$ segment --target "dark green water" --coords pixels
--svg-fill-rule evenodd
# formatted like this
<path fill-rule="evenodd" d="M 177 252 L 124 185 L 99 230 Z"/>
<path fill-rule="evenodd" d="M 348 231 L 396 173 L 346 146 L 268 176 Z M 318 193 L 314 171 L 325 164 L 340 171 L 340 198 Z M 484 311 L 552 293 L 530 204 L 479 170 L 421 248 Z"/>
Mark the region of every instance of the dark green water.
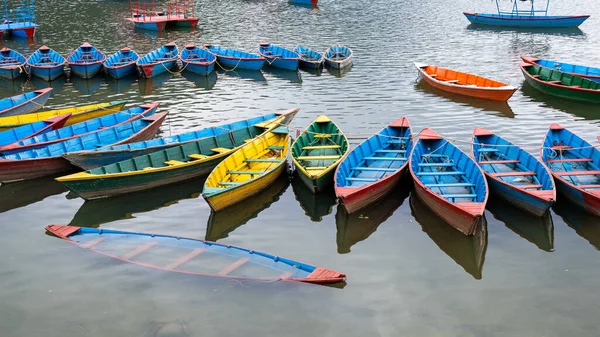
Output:
<path fill-rule="evenodd" d="M 213 214 L 200 196 L 203 180 L 93 203 L 70 197 L 60 185 L 46 179 L 0 187 L 0 335 L 4 337 L 54 336 L 401 336 L 598 336 L 600 222 L 561 200 L 548 218 L 536 219 L 493 199 L 486 214 L 488 231 L 469 239 L 441 222 L 410 194 L 410 181 L 405 181 L 393 195 L 357 215 L 348 216 L 338 208 L 332 195 L 313 195 L 296 182 L 281 181 L 248 203 L 221 214 Z M 302 108 L 292 126 L 302 128 L 319 114 L 328 114 L 356 143 L 401 116 L 409 117 L 416 131 L 429 126 L 466 149 L 474 126 L 486 127 L 523 146 L 538 146 L 550 123 L 561 123 L 592 142 L 599 133 L 600 108 L 546 97 L 524 84 L 506 106 L 445 95 L 417 83 L 413 61 L 428 62 L 488 76 L 520 87 L 524 81 L 518 69 L 519 55 L 530 55 L 600 66 L 600 7 L 593 1 L 552 2 L 552 13 L 593 15 L 579 30 L 549 33 L 476 29 L 469 26 L 461 11 L 493 11 L 493 2 L 455 1 L 322 0 L 318 10 L 292 6 L 281 0 L 197 1 L 200 29 L 153 34 L 137 31 L 125 20 L 128 1 L 71 1 L 45 0 L 37 3 L 40 28 L 35 41 L 3 40 L 3 44 L 27 55 L 44 43 L 65 55 L 85 40 L 111 54 L 126 44 L 141 54 L 172 40 L 179 44 L 212 42 L 253 51 L 263 39 L 289 47 L 302 43 L 321 50 L 338 41 L 354 49 L 355 66 L 341 77 L 329 74 L 263 72 L 260 76 L 220 74 L 209 79 L 171 74 L 152 80 L 113 81 L 102 78 L 56 82 L 48 108 L 123 99 L 132 105 L 157 100 L 171 116 L 160 132 L 168 134 L 293 107 Z M 347 273 L 349 283 L 342 289 L 302 284 L 241 282 L 166 273 L 117 262 L 44 234 L 44 226 L 54 223 L 169 234 L 210 239 L 263 251 Z M 0 97 L 49 85 L 36 81 L 0 82 Z"/>

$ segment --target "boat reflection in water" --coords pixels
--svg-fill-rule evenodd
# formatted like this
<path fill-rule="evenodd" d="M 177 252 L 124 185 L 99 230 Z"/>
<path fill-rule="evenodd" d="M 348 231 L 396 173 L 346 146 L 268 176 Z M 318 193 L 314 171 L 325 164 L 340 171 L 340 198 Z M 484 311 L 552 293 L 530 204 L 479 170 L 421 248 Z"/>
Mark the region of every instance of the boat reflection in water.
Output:
<path fill-rule="evenodd" d="M 379 225 L 386 221 L 403 203 L 410 194 L 411 185 L 401 183 L 400 186 L 393 189 L 385 197 L 370 205 L 352 214 L 348 214 L 343 205 L 338 205 L 336 216 L 337 236 L 336 240 L 339 254 L 345 254 L 350 252 L 352 246 L 361 241 L 365 240 L 378 229 Z"/>
<path fill-rule="evenodd" d="M 598 250 L 600 250 L 600 219 L 596 216 L 590 214 L 583 210 L 578 206 L 571 202 L 561 193 L 559 200 L 561 200 L 552 206 L 552 208 L 558 216 L 559 215 L 568 226 L 575 230 L 578 235 L 585 239 Z"/>
<path fill-rule="evenodd" d="M 418 81 L 420 82 L 414 87 L 419 91 L 437 96 L 443 97 L 460 105 L 464 106 L 471 107 L 503 117 L 510 118 L 514 118 L 515 115 L 510 106 L 506 101 L 496 101 L 481 99 L 450 93 L 433 87 L 424 81 Z"/>
<path fill-rule="evenodd" d="M 250 220 L 257 217 L 259 213 L 268 208 L 281 197 L 289 185 L 289 180 L 288 176 L 284 174 L 277 178 L 273 184 L 258 194 L 244 201 L 227 208 L 225 210 L 218 212 L 211 211 L 206 231 L 205 240 L 211 241 L 215 241 L 226 238 L 232 231 L 245 224 Z"/>
<path fill-rule="evenodd" d="M 337 202 L 334 190 L 332 186 L 325 191 L 318 193 L 313 193 L 295 174 L 292 182 L 292 186 L 296 199 L 297 200 L 307 216 L 314 222 L 321 222 L 324 216 L 331 214 L 333 207 Z"/>
<path fill-rule="evenodd" d="M 328 73 L 338 78 L 342 78 L 344 77 L 352 70 L 353 66 L 354 65 L 350 65 L 341 69 L 326 67 Z"/>
<path fill-rule="evenodd" d="M 0 78 L 0 88 L 2 88 L 7 91 L 7 93 L 13 94 L 14 95 L 23 93 L 23 88 L 26 88 L 27 76 L 21 76 L 13 80 L 3 79 L 5 78 Z M 33 91 L 31 90 L 24 90 L 27 91 Z"/>
<path fill-rule="evenodd" d="M 220 75 L 224 75 L 234 77 L 251 80 L 258 82 L 265 82 L 267 81 L 262 72 L 260 71 L 247 70 L 243 70 L 239 69 L 234 71 L 226 71 L 222 69 L 217 66 L 215 69 L 217 69 L 217 73 Z"/>
<path fill-rule="evenodd" d="M 133 193 L 109 198 L 92 200 L 84 202 L 71 221 L 68 225 L 83 227 L 99 227 L 100 225 L 124 219 L 131 219 L 135 213 L 144 213 L 177 204 L 181 200 L 197 198 L 200 196 L 206 177 L 161 187 L 137 193 Z"/>
<path fill-rule="evenodd" d="M 532 87 L 529 83 L 525 81 L 522 86 L 521 89 L 523 96 L 529 98 L 531 101 L 540 103 L 540 106 L 557 110 L 590 120 L 600 119 L 600 108 L 596 105 L 589 105 L 591 104 L 567 100 L 546 94 Z"/>
<path fill-rule="evenodd" d="M 422 227 L 423 231 L 437 244 L 439 248 L 457 263 L 468 273 L 478 280 L 482 278 L 482 270 L 485 258 L 485 254 L 487 247 L 487 224 L 484 217 L 472 236 L 467 236 L 442 220 L 431 211 L 428 208 L 413 192 L 409 199 L 412 214 L 416 220 Z"/>
<path fill-rule="evenodd" d="M 210 90 L 215 86 L 217 79 L 217 73 L 213 71 L 208 76 L 204 76 L 187 71 L 184 71 L 180 74 L 189 81 L 194 83 L 198 88 L 202 88 L 206 90 Z"/>
<path fill-rule="evenodd" d="M 498 197 L 490 197 L 486 207 L 496 219 L 502 222 L 511 230 L 528 241 L 534 244 L 540 249 L 544 251 L 550 252 L 554 250 L 554 227 L 552 217 L 549 212 L 541 217 L 534 216 L 515 207 L 506 201 Z"/>
<path fill-rule="evenodd" d="M 101 87 L 104 82 L 104 76 L 96 76 L 89 79 L 84 79 L 77 76 L 72 75 L 70 79 L 71 82 L 76 89 L 84 95 L 91 95 Z"/>
<path fill-rule="evenodd" d="M 475 24 L 470 24 L 466 26 L 467 30 L 471 31 L 492 32 L 502 34 L 502 35 L 518 33 L 520 32 L 527 36 L 532 35 L 561 36 L 571 36 L 569 37 L 585 36 L 585 33 L 581 29 L 577 28 L 551 28 L 553 29 L 530 27 L 521 27 L 499 26 L 487 26 Z"/>
<path fill-rule="evenodd" d="M 126 92 L 131 88 L 133 83 L 138 79 L 136 75 L 131 75 L 120 78 L 121 79 L 116 79 L 109 76 L 106 77 L 106 81 L 108 85 L 108 86 L 113 92 L 117 93 L 121 93 Z"/>
<path fill-rule="evenodd" d="M 51 96 L 59 92 L 61 92 L 65 84 L 65 79 L 64 75 L 61 75 L 61 76 L 52 81 L 49 82 L 41 79 L 35 76 L 31 76 L 30 80 L 33 86 L 36 90 L 42 89 L 50 87 L 54 89 L 53 90 L 51 94 Z"/>
<path fill-rule="evenodd" d="M 293 83 L 301 84 L 302 80 L 301 75 L 299 71 L 292 71 L 274 68 L 272 67 L 265 67 L 264 71 L 268 74 L 273 76 L 278 79 L 284 80 Z"/>
<path fill-rule="evenodd" d="M 166 72 L 167 73 L 160 74 L 151 78 L 140 78 L 138 82 L 139 91 L 142 96 L 146 95 L 150 95 L 159 87 L 165 84 L 169 79 L 173 77 L 172 73 Z"/>
<path fill-rule="evenodd" d="M 50 196 L 56 195 L 67 192 L 66 186 L 54 180 L 54 177 L 45 177 L 43 178 L 12 183 L 0 186 L 0 213 L 6 212 L 11 210 L 29 205 L 40 201 Z"/>

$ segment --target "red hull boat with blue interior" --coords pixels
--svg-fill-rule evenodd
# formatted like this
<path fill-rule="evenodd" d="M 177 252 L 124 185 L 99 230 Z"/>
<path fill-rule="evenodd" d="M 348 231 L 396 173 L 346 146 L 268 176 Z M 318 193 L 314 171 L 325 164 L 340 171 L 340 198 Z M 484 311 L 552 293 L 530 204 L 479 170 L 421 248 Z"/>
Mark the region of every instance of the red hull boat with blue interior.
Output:
<path fill-rule="evenodd" d="M 140 58 L 137 62 L 137 66 L 140 68 L 142 76 L 146 78 L 151 78 L 166 72 L 170 72 L 176 65 L 176 63 L 179 58 L 179 51 L 175 43 L 171 42 L 157 49 L 152 51 Z"/>
<path fill-rule="evenodd" d="M 50 131 L 62 128 L 71 116 L 71 114 L 64 114 L 45 120 L 23 125 L 15 128 L 11 128 L 0 132 L 0 147 L 6 146 Z"/>

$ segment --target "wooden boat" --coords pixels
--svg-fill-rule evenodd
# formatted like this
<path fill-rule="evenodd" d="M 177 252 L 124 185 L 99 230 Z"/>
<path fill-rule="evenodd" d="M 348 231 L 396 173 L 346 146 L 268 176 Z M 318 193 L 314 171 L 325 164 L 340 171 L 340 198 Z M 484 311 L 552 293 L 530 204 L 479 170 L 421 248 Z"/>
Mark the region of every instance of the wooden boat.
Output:
<path fill-rule="evenodd" d="M 543 162 L 549 167 L 555 180 L 558 190 L 574 203 L 593 215 L 600 216 L 600 150 L 559 124 L 552 124 L 544 140 L 540 156 Z"/>
<path fill-rule="evenodd" d="M 265 60 L 268 65 L 277 68 L 294 71 L 298 70 L 300 58 L 300 56 L 295 52 L 267 42 L 261 42 L 259 45 L 259 53 Z"/>
<path fill-rule="evenodd" d="M 476 162 L 484 172 L 491 190 L 515 206 L 540 217 L 547 213 L 552 204 L 556 201 L 556 192 L 551 174 L 547 167 L 526 151 L 498 136 L 485 128 L 475 128 L 473 133 L 471 153 Z"/>
<path fill-rule="evenodd" d="M 111 128 L 104 129 L 94 133 L 86 134 L 68 141 L 58 142 L 42 148 L 18 152 L 13 154 L 0 156 L 0 182 L 5 183 L 32 179 L 40 177 L 53 175 L 72 170 L 74 167 L 60 155 L 67 152 L 85 150 L 112 143 L 119 144 L 152 138 L 166 117 L 167 112 L 152 115 L 142 119 L 138 119 L 131 122 L 117 125 Z"/>
<path fill-rule="evenodd" d="M 78 152 L 71 152 L 63 156 L 74 165 L 87 170 L 111 164 L 154 152 L 177 146 L 183 144 L 193 142 L 203 138 L 216 137 L 222 135 L 229 135 L 230 133 L 245 129 L 254 125 L 260 125 L 277 118 L 280 116 L 284 116 L 283 124 L 287 124 L 295 115 L 299 109 L 292 109 L 281 112 L 268 114 L 244 120 L 193 131 L 161 138 L 157 138 L 146 141 L 99 148 L 90 151 Z M 235 142 L 242 141 L 238 139 L 234 139 Z"/>
<path fill-rule="evenodd" d="M 62 128 L 66 121 L 69 119 L 70 115 L 68 114 L 49 119 L 28 124 L 15 128 L 0 132 L 0 146 L 5 146 L 43 133 Z"/>
<path fill-rule="evenodd" d="M 58 178 L 57 180 L 63 183 L 72 191 L 86 200 L 110 197 L 117 195 L 140 191 L 177 182 L 193 179 L 210 173 L 217 164 L 245 144 L 245 140 L 249 140 L 271 128 L 292 120 L 294 111 L 287 115 L 281 116 L 273 120 L 267 121 L 219 135 L 200 139 L 173 147 L 156 151 L 130 159 L 97 168 L 84 172 Z"/>
<path fill-rule="evenodd" d="M 82 106 L 55 110 L 51 110 L 28 114 L 5 117 L 0 117 L 0 131 L 3 131 L 36 122 L 45 120 L 64 115 L 70 115 L 70 118 L 68 118 L 63 126 L 67 126 L 82 122 L 87 120 L 118 112 L 122 109 L 126 102 L 127 101 L 113 101 L 115 102 L 102 103 Z"/>
<path fill-rule="evenodd" d="M 419 63 L 415 63 L 415 67 L 417 68 L 422 79 L 431 86 L 438 89 L 457 94 L 484 99 L 499 101 L 507 101 L 514 93 L 518 89 L 507 84 L 476 75 L 457 71 L 450 69 Z"/>
<path fill-rule="evenodd" d="M 292 145 L 292 159 L 301 181 L 314 193 L 321 192 L 333 182 L 335 171 L 343 156 L 346 155 L 349 149 L 347 139 L 341 130 L 327 116 L 321 115 L 316 118 L 297 138 Z"/>
<path fill-rule="evenodd" d="M 317 7 L 318 1 L 319 0 L 289 0 L 289 3 L 305 6 Z"/>
<path fill-rule="evenodd" d="M 342 69 L 351 66 L 352 64 L 353 53 L 351 49 L 345 46 L 338 45 L 334 45 L 325 51 L 324 56 L 326 66 L 335 69 Z"/>
<path fill-rule="evenodd" d="M 600 103 L 600 83 L 589 79 L 561 72 L 557 70 L 539 66 L 534 64 L 522 62 L 520 65 L 521 70 L 527 82 L 533 87 L 547 94 L 571 100 L 594 103 Z"/>
<path fill-rule="evenodd" d="M 393 122 L 388 126 L 364 141 L 347 154 L 336 169 L 334 178 L 336 194 L 344 208 L 350 214 L 384 197 L 399 181 L 406 172 L 408 165 L 408 156 L 412 149 L 412 132 L 410 124 L 407 118 L 404 117 Z"/>
<path fill-rule="evenodd" d="M 317 267 L 280 257 L 229 245 L 225 245 L 203 240 L 162 235 L 128 232 L 106 229 L 83 228 L 71 226 L 53 225 L 46 227 L 47 231 L 69 242 L 97 253 L 123 261 L 161 270 L 195 275 L 220 277 L 234 279 L 272 281 L 294 281 L 321 284 L 338 283 L 345 281 L 346 275 L 328 269 Z M 164 264 L 165 259 L 171 263 Z M 220 263 L 215 261 L 214 257 L 218 259 Z M 206 263 L 197 263 L 202 261 Z"/>
<path fill-rule="evenodd" d="M 200 48 L 192 44 L 187 44 L 183 50 L 182 49 L 181 58 L 184 69 L 190 72 L 195 73 L 201 75 L 207 76 L 214 71 L 215 64 L 217 59 L 215 55 L 205 49 Z"/>
<path fill-rule="evenodd" d="M 139 59 L 139 55 L 134 51 L 127 47 L 124 47 L 106 59 L 103 66 L 107 74 L 113 78 L 118 79 L 128 76 L 132 74 L 135 74 L 137 66 L 136 63 Z"/>
<path fill-rule="evenodd" d="M 600 68 L 596 68 L 592 67 L 561 62 L 545 59 L 541 59 L 533 57 L 521 56 L 522 60 L 527 63 L 536 64 L 540 66 L 556 70 L 573 75 L 583 77 L 600 83 Z"/>
<path fill-rule="evenodd" d="M 308 48 L 304 46 L 297 46 L 294 50 L 300 57 L 300 61 L 299 66 L 308 69 L 319 69 L 323 67 L 324 62 L 324 58 L 322 54 Z"/>
<path fill-rule="evenodd" d="M 92 134 L 109 129 L 122 124 L 129 123 L 144 117 L 148 117 L 154 113 L 158 107 L 159 103 L 152 103 L 145 105 L 129 109 L 128 110 L 97 118 L 49 132 L 8 145 L 4 146 L 0 146 L 0 152 L 4 155 L 33 149 L 46 147 L 53 144 L 61 142 L 71 141 L 82 136 Z M 105 139 L 98 138 L 98 144 L 104 144 Z M 108 130 L 112 133 L 115 130 Z M 113 136 L 106 139 L 115 138 Z M 105 145 L 113 144 L 109 142 Z M 100 133 L 96 136 L 100 137 Z"/>
<path fill-rule="evenodd" d="M 511 12 L 507 12 L 501 11 L 499 2 L 496 0 L 496 4 L 498 12 L 497 14 L 491 14 L 464 12 L 463 13 L 470 22 L 477 25 L 498 26 L 516 28 L 575 28 L 582 24 L 590 15 L 568 16 L 548 16 L 548 7 L 550 0 L 547 0 L 546 10 L 536 9 L 534 5 L 534 0 L 531 0 L 531 8 L 523 10 L 518 8 L 518 2 L 514 0 Z"/>
<path fill-rule="evenodd" d="M 42 108 L 50 96 L 53 89 L 50 88 L 43 89 L 25 93 L 2 99 L 0 99 L 0 117 L 13 116 L 27 114 L 34 112 Z"/>
<path fill-rule="evenodd" d="M 483 220 L 484 212 L 488 197 L 488 186 L 483 173 L 474 160 L 434 131 L 427 128 L 422 130 L 409 158 L 409 168 L 414 181 L 416 194 L 432 211 L 449 224 L 467 235 L 472 235 Z"/>
<path fill-rule="evenodd" d="M 274 183 L 286 168 L 286 160 L 289 149 L 290 136 L 287 126 L 282 126 L 272 129 L 247 143 L 216 166 L 206 180 L 203 191 L 203 196 L 213 211 L 217 212 L 242 201 L 262 191 Z"/>
<path fill-rule="evenodd" d="M 27 60 L 26 64 L 30 67 L 31 75 L 38 77 L 46 81 L 51 81 L 62 75 L 64 71 L 64 67 L 66 63 L 66 59 L 55 51 L 44 45 L 32 54 Z"/>
<path fill-rule="evenodd" d="M 68 65 L 73 73 L 75 75 L 82 78 L 87 79 L 91 78 L 98 74 L 102 70 L 102 65 L 106 59 L 105 54 L 100 51 L 95 47 L 85 41 L 81 46 L 74 50 L 67 58 Z"/>
<path fill-rule="evenodd" d="M 14 80 L 24 74 L 26 74 L 25 65 L 27 61 L 25 57 L 21 54 L 9 48 L 5 47 L 0 50 L 0 77 L 10 80 Z"/>
<path fill-rule="evenodd" d="M 175 43 L 171 42 L 157 49 L 150 52 L 139 59 L 136 63 L 143 77 L 150 78 L 166 72 L 170 72 L 176 65 L 177 60 L 179 57 L 179 51 Z"/>
<path fill-rule="evenodd" d="M 260 71 L 264 65 L 265 60 L 262 56 L 255 54 L 233 49 L 226 48 L 209 44 L 204 44 L 204 48 L 205 48 L 217 57 L 217 65 L 224 70 L 228 71 L 245 70 L 253 70 Z"/>

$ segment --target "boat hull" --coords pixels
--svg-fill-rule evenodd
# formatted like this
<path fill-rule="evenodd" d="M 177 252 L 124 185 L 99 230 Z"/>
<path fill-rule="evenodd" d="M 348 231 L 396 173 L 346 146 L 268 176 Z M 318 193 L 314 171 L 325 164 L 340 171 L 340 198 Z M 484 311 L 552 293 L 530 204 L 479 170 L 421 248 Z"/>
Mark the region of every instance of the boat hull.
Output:
<path fill-rule="evenodd" d="M 563 181 L 562 177 L 561 177 L 553 173 L 554 178 L 558 191 L 575 204 L 583 209 L 589 213 L 596 216 L 600 216 L 600 193 L 596 194 L 589 193 L 583 192 L 579 189 L 571 186 Z"/>
<path fill-rule="evenodd" d="M 240 69 L 243 70 L 251 70 L 258 71 L 262 69 L 265 63 L 265 59 L 240 59 L 224 57 L 217 55 L 217 61 L 222 68 L 227 71 L 232 71 Z"/>
<path fill-rule="evenodd" d="M 115 67 L 107 67 L 105 66 L 106 73 L 110 76 L 116 79 L 119 79 L 130 75 L 135 73 L 136 69 L 136 67 L 135 60 L 127 65 L 123 66 Z"/>
<path fill-rule="evenodd" d="M 113 151 L 97 152 L 93 151 L 75 152 L 68 153 L 63 156 L 72 164 L 84 170 L 90 170 L 99 167 L 145 155 L 154 152 L 185 144 L 185 143 L 174 143 L 161 146 L 132 150 Z"/>
<path fill-rule="evenodd" d="M 336 186 L 336 194 L 339 197 L 340 201 L 349 215 L 368 206 L 383 198 L 385 196 L 394 188 L 405 175 L 407 170 L 407 166 L 404 166 L 404 168 L 387 177 L 376 182 L 365 186 L 365 188 L 341 188 Z M 351 190 L 348 194 L 344 193 L 344 189 Z"/>
<path fill-rule="evenodd" d="M 140 67 L 142 76 L 146 78 L 151 78 L 157 76 L 173 69 L 175 65 L 175 60 L 171 61 L 159 62 L 152 64 L 140 64 L 139 67 Z"/>
<path fill-rule="evenodd" d="M 64 65 L 61 64 L 61 65 L 53 67 L 44 67 L 30 66 L 31 70 L 31 75 L 42 79 L 49 82 L 57 78 L 63 74 L 64 69 Z"/>
<path fill-rule="evenodd" d="M 300 170 L 297 170 L 301 181 L 310 189 L 312 193 L 317 193 L 322 192 L 328 188 L 333 182 L 333 178 L 335 174 L 335 168 L 338 166 L 336 165 L 329 170 L 325 175 L 318 177 L 310 177 Z"/>
<path fill-rule="evenodd" d="M 0 78 L 3 78 L 8 80 L 12 80 L 16 79 L 25 73 L 24 66 L 23 64 L 23 66 L 19 66 L 8 68 L 0 68 Z"/>
<path fill-rule="evenodd" d="M 339 62 L 330 60 L 326 58 L 325 61 L 325 63 L 328 68 L 338 69 L 342 69 L 352 65 L 352 57 L 349 57 Z"/>
<path fill-rule="evenodd" d="M 101 71 L 102 67 L 102 63 L 98 62 L 99 63 L 89 65 L 85 65 L 71 64 L 69 66 L 71 70 L 74 75 L 84 79 L 88 79 L 92 78 L 98 74 Z"/>
<path fill-rule="evenodd" d="M 319 61 L 315 62 L 300 60 L 299 62 L 299 66 L 300 68 L 309 69 L 321 69 L 323 66 L 323 61 L 317 62 Z"/>
<path fill-rule="evenodd" d="M 166 21 L 156 22 L 145 22 L 133 21 L 135 25 L 136 28 L 152 31 L 164 31 L 167 23 Z"/>
<path fill-rule="evenodd" d="M 214 71 L 215 64 L 214 62 L 207 64 L 196 64 L 189 62 L 183 61 L 182 59 L 183 66 L 185 70 L 193 73 L 205 76 L 207 76 Z"/>
<path fill-rule="evenodd" d="M 543 200 L 527 193 L 522 193 L 522 191 L 516 188 L 512 187 L 512 185 L 500 183 L 493 178 L 485 171 L 486 176 L 491 192 L 507 201 L 511 204 L 523 210 L 536 216 L 541 217 L 546 214 L 554 202 L 554 199 L 547 200 Z"/>
<path fill-rule="evenodd" d="M 43 93 L 20 105 L 4 110 L 0 111 L 0 116 L 3 117 L 13 116 L 27 114 L 35 112 L 41 109 L 50 97 L 52 90 L 48 90 Z"/>
<path fill-rule="evenodd" d="M 317 6 L 318 2 L 318 0 L 289 0 L 289 3 L 301 5 L 310 6 Z"/>
<path fill-rule="evenodd" d="M 583 102 L 596 103 L 600 103 L 600 91 L 594 91 L 578 90 L 564 86 L 554 85 L 546 83 L 542 81 L 538 81 L 532 78 L 530 74 L 522 67 L 520 67 L 525 77 L 527 83 L 536 89 L 546 94 L 570 100 Z"/>
<path fill-rule="evenodd" d="M 266 63 L 271 67 L 277 68 L 285 70 L 295 71 L 298 70 L 299 64 L 299 60 L 295 59 L 270 58 L 266 57 L 265 56 Z"/>
<path fill-rule="evenodd" d="M 589 16 L 545 16 L 514 16 L 508 15 L 488 14 L 472 13 L 466 12 L 463 13 L 472 24 L 492 26 L 496 26 L 520 28 L 575 28 L 582 24 Z"/>

